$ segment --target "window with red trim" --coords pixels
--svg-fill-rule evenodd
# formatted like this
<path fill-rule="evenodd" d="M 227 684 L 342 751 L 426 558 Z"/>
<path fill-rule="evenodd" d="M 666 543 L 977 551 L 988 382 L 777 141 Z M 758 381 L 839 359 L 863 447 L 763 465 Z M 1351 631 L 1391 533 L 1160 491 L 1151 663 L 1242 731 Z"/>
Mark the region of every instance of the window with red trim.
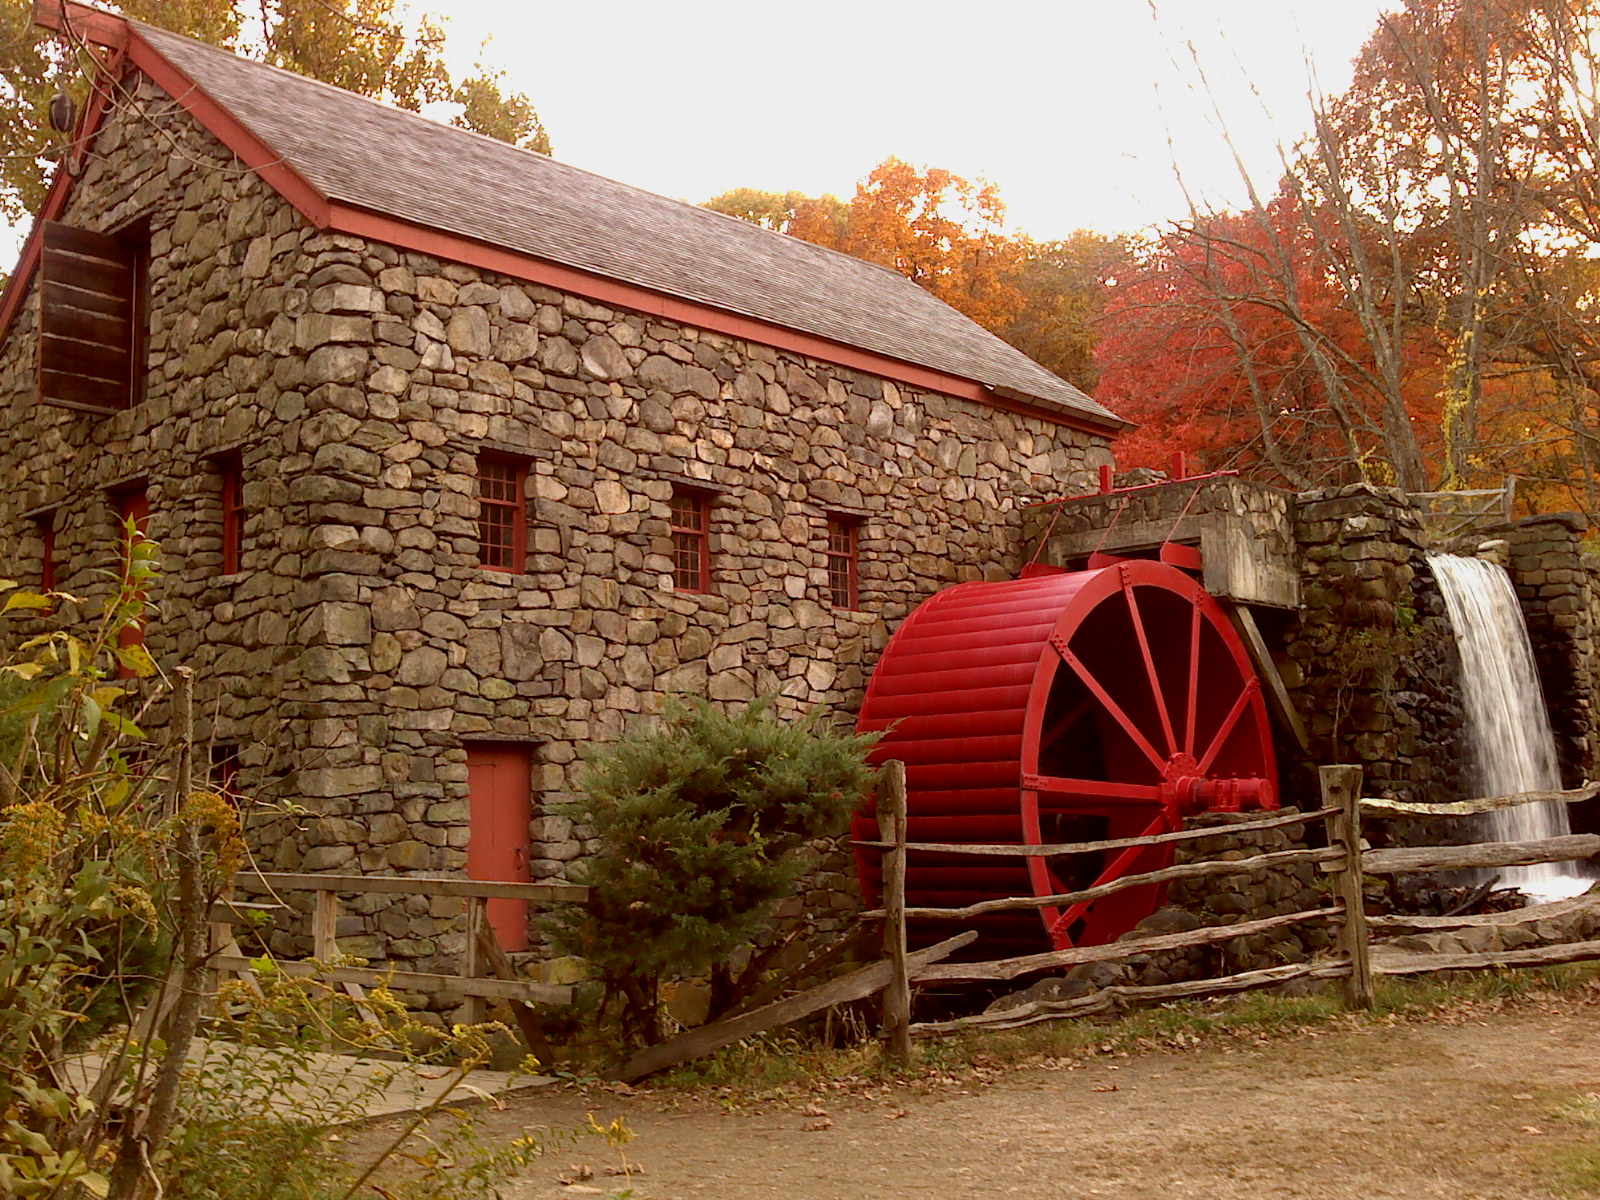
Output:
<path fill-rule="evenodd" d="M 231 804 L 237 807 L 239 798 L 237 785 L 239 769 L 239 745 L 231 743 L 212 743 L 209 748 L 210 781 L 214 789 L 218 792 Z"/>
<path fill-rule="evenodd" d="M 242 458 L 236 454 L 223 456 L 215 461 L 219 479 L 219 488 L 221 519 L 221 570 L 225 575 L 241 571 L 245 514 L 243 503 L 243 479 Z"/>
<path fill-rule="evenodd" d="M 131 521 L 136 535 L 147 536 L 150 510 L 147 492 L 141 484 L 112 493 L 124 539 L 129 538 L 128 526 Z M 118 647 L 125 648 L 143 645 L 147 618 L 142 616 L 137 620 L 124 626 L 118 634 Z M 124 541 L 123 581 L 125 586 L 131 577 L 133 565 L 129 556 L 132 551 L 131 541 Z M 118 678 L 131 678 L 137 673 L 126 664 L 120 664 L 116 673 Z M 141 588 L 133 597 L 141 604 L 148 604 L 148 593 Z"/>
<path fill-rule="evenodd" d="M 478 476 L 480 564 L 487 569 L 509 572 L 522 572 L 526 559 L 526 464 L 507 456 L 483 455 L 478 458 Z"/>
<path fill-rule="evenodd" d="M 672 540 L 673 584 L 676 590 L 705 593 L 710 590 L 711 579 L 709 542 L 711 498 L 708 494 L 686 489 L 675 489 L 671 499 L 670 526 Z"/>
<path fill-rule="evenodd" d="M 829 601 L 834 608 L 859 609 L 858 564 L 858 546 L 859 520 L 842 516 L 830 516 L 826 523 L 827 542 L 826 555 Z"/>
<path fill-rule="evenodd" d="M 57 585 L 55 512 L 48 512 L 35 518 L 41 545 L 41 558 L 39 576 L 40 590 L 45 592 L 54 591 Z"/>

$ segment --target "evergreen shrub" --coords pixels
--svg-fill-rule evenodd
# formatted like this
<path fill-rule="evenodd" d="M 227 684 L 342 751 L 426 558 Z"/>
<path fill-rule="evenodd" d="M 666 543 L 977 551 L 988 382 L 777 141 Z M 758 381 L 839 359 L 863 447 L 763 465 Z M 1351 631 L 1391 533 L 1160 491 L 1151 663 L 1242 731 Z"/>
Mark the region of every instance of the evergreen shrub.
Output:
<path fill-rule="evenodd" d="M 789 723 L 776 717 L 770 696 L 727 711 L 701 699 L 670 707 L 657 726 L 618 738 L 590 755 L 580 786 L 587 798 L 564 807 L 564 814 L 591 825 L 603 849 L 574 868 L 577 879 L 591 888 L 589 903 L 558 910 L 547 929 L 558 949 L 589 959 L 603 982 L 627 1043 L 660 1040 L 659 996 L 662 980 L 725 972 L 731 960 L 769 929 L 773 911 L 792 892 L 805 864 L 795 852 L 812 840 L 840 835 L 870 790 L 875 774 L 865 758 L 876 736 L 843 733 L 827 728 L 816 711 Z"/>

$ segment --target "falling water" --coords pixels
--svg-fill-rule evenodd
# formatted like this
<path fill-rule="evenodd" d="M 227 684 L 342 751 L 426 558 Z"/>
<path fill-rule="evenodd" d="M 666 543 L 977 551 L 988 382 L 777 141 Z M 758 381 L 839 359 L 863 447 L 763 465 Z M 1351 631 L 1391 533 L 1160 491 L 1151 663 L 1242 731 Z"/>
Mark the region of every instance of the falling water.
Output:
<path fill-rule="evenodd" d="M 1427 558 L 1443 595 L 1460 652 L 1467 737 L 1473 752 L 1468 794 L 1492 797 L 1535 790 L 1555 790 L 1561 788 L 1555 745 L 1535 670 L 1526 628 L 1510 578 L 1501 567 L 1478 558 L 1432 554 Z M 1493 811 L 1487 815 L 1487 841 L 1532 841 L 1569 833 L 1565 804 L 1552 801 Z M 1578 895 L 1590 884 L 1567 863 L 1501 868 L 1502 881 L 1539 900 Z"/>

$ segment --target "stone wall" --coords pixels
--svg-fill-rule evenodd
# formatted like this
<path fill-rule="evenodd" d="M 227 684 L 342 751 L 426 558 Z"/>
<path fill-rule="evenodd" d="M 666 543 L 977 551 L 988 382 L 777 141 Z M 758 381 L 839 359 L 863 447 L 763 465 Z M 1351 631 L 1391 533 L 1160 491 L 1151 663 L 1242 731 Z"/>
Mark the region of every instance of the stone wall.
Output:
<path fill-rule="evenodd" d="M 1286 796 L 1316 796 L 1314 764 L 1359 763 L 1365 770 L 1364 794 L 1417 802 L 1441 802 L 1460 799 L 1462 718 L 1456 682 L 1459 666 L 1441 595 L 1424 559 L 1423 532 L 1415 511 L 1401 492 L 1360 484 L 1298 496 L 1296 534 L 1301 549 L 1303 609 L 1281 632 L 1287 681 L 1312 740 L 1309 761 L 1287 763 Z"/>
<path fill-rule="evenodd" d="M 1600 747 L 1600 731 L 1596 727 L 1597 656 L 1596 651 L 1596 597 L 1594 575 L 1586 563 L 1582 543 L 1589 524 L 1579 513 L 1530 517 L 1484 531 L 1485 537 L 1506 539 L 1509 561 L 1507 565 L 1518 593 L 1555 738 L 1564 786 L 1577 787 L 1591 775 Z"/>
<path fill-rule="evenodd" d="M 1193 916 L 1196 927 L 1227 925 L 1268 917 L 1318 909 L 1328 904 L 1328 894 L 1313 863 L 1299 863 L 1218 878 L 1176 882 L 1169 887 L 1168 904 Z M 1138 982 L 1155 983 L 1222 975 L 1306 961 L 1334 944 L 1333 930 L 1323 921 L 1239 938 L 1213 946 L 1152 955 Z M 1186 821 L 1185 828 L 1217 828 L 1217 836 L 1179 844 L 1173 862 L 1235 861 L 1259 855 L 1323 844 L 1320 826 L 1230 833 L 1228 826 L 1260 819 L 1261 814 L 1218 814 L 1204 814 Z"/>
<path fill-rule="evenodd" d="M 1105 440 L 1038 416 L 1001 410 L 513 279 L 313 228 L 145 82 L 106 124 L 63 220 L 104 231 L 141 216 L 151 220 L 149 389 L 141 406 L 107 417 L 34 405 L 35 297 L 0 350 L 0 402 L 8 407 L 0 517 L 9 573 L 30 580 L 40 568 L 39 514 L 54 520 L 60 586 L 92 597 L 116 535 L 112 490 L 137 482 L 146 489 L 166 568 L 147 642 L 159 660 L 196 668 L 204 737 L 238 750 L 240 790 L 298 809 L 259 820 L 253 833 L 265 868 L 363 872 L 462 871 L 468 834 L 468 748 L 477 741 L 527 745 L 534 776 L 534 877 L 560 877 L 588 849 L 585 828 L 542 807 L 573 796 L 582 752 L 682 695 L 733 701 L 775 692 L 790 713 L 819 703 L 849 715 L 890 627 L 924 597 L 953 582 L 1013 574 L 1023 505 L 1092 485 Z M 345 947 L 425 969 L 450 966 L 463 941 L 454 907 L 372 897 L 346 905 Z M 527 467 L 529 549 L 522 571 L 493 572 L 478 565 L 476 464 L 485 451 L 513 456 Z M 671 587 L 669 498 L 685 484 L 710 493 L 714 589 L 690 594 Z M 825 519 L 839 513 L 860 522 L 860 609 L 828 604 Z M 219 454 L 242 462 L 246 518 L 242 570 L 222 575 Z M 305 939 L 283 930 L 273 948 L 296 954 Z"/>

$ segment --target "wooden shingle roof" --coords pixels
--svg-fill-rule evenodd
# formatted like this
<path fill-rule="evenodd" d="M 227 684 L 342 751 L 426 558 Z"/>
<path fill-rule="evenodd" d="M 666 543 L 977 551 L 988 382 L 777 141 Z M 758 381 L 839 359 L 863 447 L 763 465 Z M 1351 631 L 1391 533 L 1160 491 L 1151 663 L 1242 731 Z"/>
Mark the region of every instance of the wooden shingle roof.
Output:
<path fill-rule="evenodd" d="M 193 113 L 244 131 L 246 141 L 261 144 L 253 163 L 268 182 L 301 182 L 335 208 L 359 211 L 624 285 L 968 381 L 1003 401 L 1018 401 L 1110 433 L 1128 425 L 1092 398 L 902 276 L 884 267 L 591 173 L 550 158 L 432 120 L 142 23 L 126 22 L 133 35 L 182 78 L 161 80 Z"/>

